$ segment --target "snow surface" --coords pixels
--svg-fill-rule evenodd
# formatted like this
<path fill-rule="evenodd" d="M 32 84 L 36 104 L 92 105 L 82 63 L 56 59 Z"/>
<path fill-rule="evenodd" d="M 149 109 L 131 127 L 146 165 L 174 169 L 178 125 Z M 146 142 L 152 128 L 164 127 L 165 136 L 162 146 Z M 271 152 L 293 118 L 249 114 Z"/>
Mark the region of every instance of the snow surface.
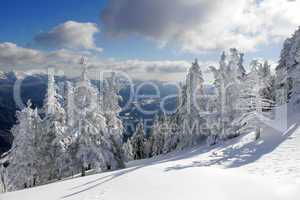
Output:
<path fill-rule="evenodd" d="M 297 122 L 300 118 L 297 114 L 290 117 L 287 131 L 279 131 L 275 128 L 265 127 L 259 140 L 255 141 L 255 134 L 251 133 L 209 148 L 204 146 L 149 159 L 131 162 L 127 164 L 127 168 L 122 170 L 87 176 L 82 178 L 76 178 L 29 189 L 0 195 L 0 200 L 56 200 L 60 199 L 73 200 L 115 200 L 120 199 L 137 200 L 170 199 L 174 200 L 185 199 L 191 200 L 195 199 L 224 200 L 298 200 L 300 196 L 300 128 Z"/>

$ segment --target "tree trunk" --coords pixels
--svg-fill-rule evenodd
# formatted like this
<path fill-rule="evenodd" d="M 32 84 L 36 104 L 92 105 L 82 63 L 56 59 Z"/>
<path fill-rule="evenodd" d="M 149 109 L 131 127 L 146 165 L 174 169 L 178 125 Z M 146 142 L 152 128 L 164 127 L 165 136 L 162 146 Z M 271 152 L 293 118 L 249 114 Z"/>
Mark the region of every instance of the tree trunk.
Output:
<path fill-rule="evenodd" d="M 33 181 L 33 186 L 36 186 L 36 178 L 34 176 Z"/>
<path fill-rule="evenodd" d="M 81 175 L 82 177 L 85 176 L 85 170 L 86 170 L 84 166 L 82 166 Z"/>
<path fill-rule="evenodd" d="M 255 140 L 258 140 L 260 138 L 261 134 L 261 129 L 260 128 L 256 128 L 255 136 Z"/>

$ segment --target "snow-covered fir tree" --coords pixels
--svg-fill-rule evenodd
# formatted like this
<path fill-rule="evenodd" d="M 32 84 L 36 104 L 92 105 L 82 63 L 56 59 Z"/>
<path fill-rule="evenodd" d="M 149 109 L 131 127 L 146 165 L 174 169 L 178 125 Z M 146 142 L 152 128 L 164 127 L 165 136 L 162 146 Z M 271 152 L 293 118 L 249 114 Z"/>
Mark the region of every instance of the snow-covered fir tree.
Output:
<path fill-rule="evenodd" d="M 165 142 L 165 136 L 162 131 L 161 126 L 162 125 L 159 120 L 160 120 L 158 116 L 156 116 L 156 118 L 154 120 L 151 132 L 151 136 L 150 137 L 149 142 L 151 146 L 151 156 L 154 156 L 159 155 L 163 153 L 163 150 Z"/>
<path fill-rule="evenodd" d="M 167 153 L 172 151 L 176 149 L 182 149 L 193 146 L 200 143 L 204 139 L 207 134 L 202 128 L 205 123 L 205 116 L 204 114 L 206 101 L 204 93 L 204 80 L 197 59 L 192 65 L 187 74 L 185 84 L 181 86 L 180 93 L 177 100 L 177 110 L 175 114 L 171 116 L 164 115 L 154 122 L 152 133 L 150 138 L 152 145 L 152 156 L 154 156 L 163 153 Z"/>
<path fill-rule="evenodd" d="M 205 121 L 203 114 L 205 109 L 204 83 L 204 81 L 202 73 L 199 65 L 197 59 L 192 65 L 187 74 L 185 83 L 182 87 L 181 93 L 179 98 L 177 111 L 175 115 L 168 120 L 171 122 L 167 124 L 177 125 L 174 127 L 168 127 L 169 131 L 168 135 L 168 139 L 166 139 L 166 143 L 172 140 L 172 147 L 175 140 L 178 144 L 177 145 L 178 148 L 183 148 L 195 145 L 199 143 L 203 138 L 205 134 L 201 128 Z"/>
<path fill-rule="evenodd" d="M 241 109 L 236 105 L 240 105 L 241 84 L 245 78 L 245 70 L 243 66 L 243 54 L 239 53 L 237 49 L 230 49 L 229 55 L 226 55 L 223 51 L 219 65 L 218 69 L 211 67 L 215 77 L 214 85 L 217 91 L 215 100 L 217 105 L 216 109 L 215 120 L 219 123 L 218 128 L 219 127 L 221 131 L 218 136 L 219 138 L 224 139 L 230 138 L 238 135 L 238 130 L 241 124 L 235 123 L 235 120 L 241 117 L 242 113 Z"/>
<path fill-rule="evenodd" d="M 128 140 L 123 144 L 122 148 L 125 158 L 124 160 L 128 162 L 129 161 L 133 160 L 134 159 L 133 154 L 133 149 L 130 139 L 126 139 Z"/>
<path fill-rule="evenodd" d="M 119 114 L 122 110 L 118 103 L 121 98 L 118 94 L 120 88 L 115 72 L 111 72 L 110 76 L 104 81 L 103 90 L 103 94 L 99 96 L 101 96 L 102 108 L 98 111 L 102 113 L 106 119 L 107 126 L 108 130 L 108 135 L 111 145 L 108 147 L 110 152 L 114 154 L 112 160 L 114 160 L 113 168 L 123 168 L 124 166 L 123 160 L 124 156 L 122 148 L 123 142 L 123 134 L 124 130 L 122 122 L 119 118 Z M 110 157 L 112 155 L 106 155 Z"/>
<path fill-rule="evenodd" d="M 272 102 L 273 103 L 272 107 L 275 106 L 276 97 L 275 82 L 275 77 L 272 73 L 271 70 L 271 66 L 268 61 L 264 61 L 262 65 L 261 63 L 259 70 L 259 73 L 258 73 L 260 77 L 262 85 L 261 86 L 260 94 L 266 99 Z M 270 109 L 271 108 L 267 109 L 270 110 Z"/>
<path fill-rule="evenodd" d="M 192 139 L 192 137 L 188 137 L 187 135 L 182 134 L 182 130 L 180 126 L 176 122 L 178 115 L 172 116 L 168 116 L 164 115 L 160 121 L 161 122 L 160 127 L 160 132 L 163 136 L 164 138 L 163 153 L 165 154 L 175 150 L 185 148 L 188 140 L 187 139 Z"/>
<path fill-rule="evenodd" d="M 16 190 L 32 186 L 36 184 L 36 177 L 40 170 L 37 165 L 39 160 L 37 152 L 37 146 L 38 144 L 37 137 L 39 133 L 38 121 L 40 121 L 37 111 L 32 109 L 32 105 L 29 100 L 26 107 L 22 110 L 17 112 L 17 123 L 12 129 L 12 133 L 14 137 L 13 144 L 9 155 L 10 159 L 10 163 L 7 169 L 7 178 L 6 176 L 7 184 L 6 182 L 8 191 Z"/>
<path fill-rule="evenodd" d="M 74 139 L 73 143 L 71 148 L 74 148 L 74 153 L 76 153 L 76 158 L 79 161 L 73 164 L 78 164 L 81 166 L 77 166 L 77 170 L 82 168 L 83 174 L 86 168 L 92 168 L 100 171 L 100 170 L 105 168 L 105 161 L 103 155 L 103 151 L 101 147 L 101 143 L 107 131 L 105 123 L 105 118 L 97 113 L 98 94 L 97 90 L 91 83 L 87 76 L 87 68 L 83 60 L 82 64 L 83 66 L 83 70 L 79 81 L 76 86 L 74 90 L 74 115 L 73 120 L 72 135 Z"/>
<path fill-rule="evenodd" d="M 40 135 L 39 142 L 40 143 L 38 151 L 40 155 L 38 156 L 42 159 L 38 162 L 42 171 L 39 177 L 41 182 L 45 182 L 49 180 L 60 178 L 63 176 L 63 168 L 65 164 L 64 161 L 63 156 L 66 147 L 64 143 L 65 131 L 65 111 L 59 101 L 62 100 L 62 96 L 57 93 L 58 88 L 55 82 L 53 74 L 49 73 L 48 78 L 48 87 L 47 94 L 44 101 L 43 113 L 44 117 L 40 125 L 42 128 Z"/>
<path fill-rule="evenodd" d="M 276 68 L 276 90 L 277 88 L 276 96 L 276 100 L 277 104 L 283 104 L 290 100 L 294 106 L 298 107 L 300 104 L 300 80 L 299 82 L 300 73 L 300 27 L 293 35 L 292 37 L 287 39 L 284 43 L 283 49 L 282 49 L 278 66 Z"/>
<path fill-rule="evenodd" d="M 131 145 L 132 147 L 133 159 L 138 160 L 138 159 L 142 159 L 146 158 L 145 147 L 146 141 L 147 143 L 146 138 L 143 123 L 144 122 L 139 122 L 136 127 L 136 130 L 132 137 L 130 139 Z"/>

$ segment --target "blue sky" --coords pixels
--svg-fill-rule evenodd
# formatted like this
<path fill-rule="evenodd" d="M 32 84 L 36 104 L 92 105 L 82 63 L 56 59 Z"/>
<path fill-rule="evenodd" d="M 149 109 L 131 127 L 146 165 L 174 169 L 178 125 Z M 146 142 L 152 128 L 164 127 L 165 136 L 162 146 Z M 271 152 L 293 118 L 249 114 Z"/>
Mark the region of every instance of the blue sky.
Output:
<path fill-rule="evenodd" d="M 72 20 L 80 22 L 92 22 L 98 24 L 101 30 L 102 28 L 100 14 L 106 4 L 106 0 L 33 0 L 28 0 L 24 1 L 16 0 L 2 0 L 0 8 L 0 25 L 1 29 L 0 34 L 0 42 L 12 42 L 25 47 L 44 49 L 42 47 L 34 43 L 33 38 L 38 33 L 49 30 L 55 26 L 69 20 Z M 148 60 L 177 59 L 194 59 L 194 56 L 186 53 L 177 53 L 171 49 L 159 48 L 152 42 L 137 36 L 133 36 L 117 38 L 109 36 L 102 32 L 96 36 L 96 43 L 105 49 L 99 57 L 113 57 L 119 59 L 144 59 Z"/>
<path fill-rule="evenodd" d="M 124 1 L 118 0 L 3 0 L 0 3 L 0 50 L 10 52 L 9 55 L 0 52 L 0 69 L 13 68 L 22 69 L 22 64 L 28 66 L 39 66 L 58 52 L 59 56 L 54 59 L 65 57 L 61 63 L 67 64 L 67 59 L 75 58 L 75 55 L 90 53 L 93 62 L 100 66 L 107 65 L 117 67 L 121 66 L 124 71 L 128 68 L 137 70 L 137 66 L 141 65 L 145 67 L 146 75 L 150 68 L 157 68 L 159 74 L 161 65 L 164 71 L 169 73 L 173 70 L 166 70 L 167 67 L 174 68 L 174 73 L 183 73 L 184 70 L 176 65 L 177 63 L 186 67 L 197 57 L 204 66 L 217 61 L 221 52 L 235 46 L 245 53 L 245 57 L 247 62 L 254 58 L 264 58 L 275 63 L 278 59 L 283 42 L 300 24 L 300 15 L 297 9 L 300 5 L 299 1 L 275 0 L 232 0 L 228 5 L 228 1 L 208 0 L 193 0 L 189 1 L 181 0 L 130 0 Z M 72 20 L 73 24 L 67 23 Z"/>
<path fill-rule="evenodd" d="M 0 23 L 1 27 L 0 38 L 1 42 L 9 41 L 24 45 L 31 42 L 34 35 L 42 31 L 48 30 L 60 23 L 70 20 L 99 23 L 99 18 L 100 12 L 106 2 L 102 0 L 71 0 L 28 0 L 24 1 L 16 0 L 2 0 L 0 8 Z"/>

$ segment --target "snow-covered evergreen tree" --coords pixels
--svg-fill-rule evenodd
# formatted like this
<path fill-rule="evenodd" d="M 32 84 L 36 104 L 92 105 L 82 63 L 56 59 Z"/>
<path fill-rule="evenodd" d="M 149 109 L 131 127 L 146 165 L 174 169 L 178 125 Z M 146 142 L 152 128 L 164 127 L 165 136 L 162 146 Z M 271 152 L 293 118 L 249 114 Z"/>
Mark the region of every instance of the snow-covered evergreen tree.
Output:
<path fill-rule="evenodd" d="M 33 105 L 28 100 L 27 105 L 23 110 L 17 112 L 17 123 L 12 129 L 12 133 L 14 137 L 13 144 L 10 153 L 9 157 L 10 163 L 7 169 L 7 188 L 9 191 L 16 190 L 32 186 L 36 184 L 36 177 L 39 171 L 37 164 L 39 158 L 37 154 L 37 136 L 39 133 L 38 126 L 37 122 L 40 121 L 39 117 L 31 107 Z"/>
<path fill-rule="evenodd" d="M 275 106 L 276 97 L 275 84 L 275 76 L 272 74 L 271 69 L 271 65 L 267 62 L 269 61 L 264 61 L 263 64 L 260 65 L 258 74 L 260 78 L 261 82 L 261 88 L 260 92 L 259 92 L 262 97 L 273 103 L 269 105 L 272 107 Z M 265 109 L 269 110 L 272 108 L 266 108 Z"/>
<path fill-rule="evenodd" d="M 134 134 L 130 139 L 130 140 L 132 147 L 133 157 L 135 160 L 142 159 L 146 158 L 145 148 L 146 140 L 145 133 L 144 129 L 143 122 L 139 122 L 136 127 L 136 130 Z"/>
<path fill-rule="evenodd" d="M 149 143 L 151 143 L 151 156 L 154 156 L 159 155 L 163 153 L 163 150 L 165 142 L 165 136 L 162 131 L 161 129 L 161 125 L 162 125 L 159 120 L 157 116 L 154 121 L 151 134 Z"/>
<path fill-rule="evenodd" d="M 133 154 L 133 149 L 130 139 L 126 139 L 128 140 L 124 143 L 122 148 L 124 153 L 125 159 L 125 161 L 130 161 L 134 159 Z"/>
<path fill-rule="evenodd" d="M 206 121 L 205 119 L 206 99 L 204 92 L 204 80 L 197 59 L 192 65 L 187 74 L 185 84 L 181 86 L 181 90 L 177 100 L 177 110 L 175 114 L 171 116 L 161 116 L 160 119 L 155 121 L 150 139 L 152 144 L 152 156 L 154 156 L 163 153 L 167 153 L 172 151 L 176 149 L 182 149 L 196 145 L 200 143 L 206 136 L 208 134 L 206 130 L 202 128 Z"/>
<path fill-rule="evenodd" d="M 166 134 L 169 139 L 166 140 L 166 144 L 168 141 L 172 141 L 172 147 L 174 142 L 178 143 L 177 148 L 183 148 L 191 146 L 199 143 L 203 138 L 202 138 L 205 134 L 201 128 L 205 121 L 203 114 L 205 107 L 204 84 L 203 86 L 204 80 L 197 59 L 192 65 L 187 74 L 185 84 L 182 89 L 179 99 L 177 111 L 175 115 L 169 119 L 169 125 L 172 124 L 172 125 L 176 124 L 176 132 L 173 131 L 174 127 L 169 127 L 170 131 Z"/>
<path fill-rule="evenodd" d="M 183 130 L 184 134 L 189 134 L 191 131 L 188 129 L 192 127 L 192 122 L 193 122 L 197 121 L 194 119 L 200 119 L 199 113 L 204 110 L 203 97 L 204 94 L 203 85 L 204 80 L 203 79 L 199 64 L 198 65 L 197 59 L 192 65 L 186 77 L 186 83 L 184 87 L 183 88 L 181 100 L 182 100 L 181 104 L 178 109 L 178 113 L 177 114 L 187 123 L 188 127 L 184 127 Z M 199 130 L 194 130 L 197 131 Z"/>
<path fill-rule="evenodd" d="M 83 66 L 83 70 L 81 75 L 80 80 L 77 84 L 74 90 L 74 115 L 72 131 L 72 136 L 74 139 L 74 144 L 72 144 L 73 151 L 72 152 L 76 154 L 75 158 L 79 161 L 74 163 L 81 165 L 76 167 L 79 171 L 81 168 L 83 172 L 88 168 L 92 168 L 99 171 L 105 167 L 105 163 L 103 156 L 103 152 L 101 148 L 101 143 L 107 131 L 105 124 L 105 118 L 97 113 L 97 109 L 98 97 L 98 93 L 97 89 L 93 87 L 87 76 L 87 68 L 83 60 L 82 64 Z"/>
<path fill-rule="evenodd" d="M 289 100 L 296 106 L 300 106 L 300 80 L 299 82 L 300 73 L 300 27 L 293 35 L 292 37 L 287 39 L 284 43 L 283 49 L 282 49 L 278 66 L 276 68 L 276 87 L 277 91 L 276 96 L 276 100 L 277 104 L 284 104 Z"/>
<path fill-rule="evenodd" d="M 41 172 L 39 176 L 41 182 L 45 182 L 49 180 L 60 178 L 63 174 L 62 170 L 65 163 L 63 157 L 64 157 L 65 149 L 64 139 L 66 126 L 65 125 L 65 112 L 59 101 L 63 99 L 57 92 L 58 87 L 55 83 L 54 76 L 51 74 L 49 74 L 48 79 L 48 91 L 44 101 L 43 113 L 44 115 L 43 121 L 41 123 L 42 131 L 40 135 L 39 142 L 39 147 L 38 151 L 40 155 L 38 156 L 42 159 L 39 162 Z"/>
<path fill-rule="evenodd" d="M 119 105 L 119 100 L 122 98 L 118 94 L 120 87 L 115 73 L 111 71 L 111 76 L 107 78 L 108 79 L 104 82 L 103 89 L 103 93 L 101 97 L 102 101 L 102 106 L 99 112 L 103 113 L 106 120 L 108 131 L 108 139 L 111 143 L 109 152 L 113 153 L 113 158 L 110 160 L 115 163 L 111 165 L 114 168 L 123 168 L 124 166 L 123 160 L 124 156 L 122 148 L 123 142 L 123 134 L 124 130 L 122 122 L 119 118 L 119 113 L 121 112 L 121 108 Z"/>
<path fill-rule="evenodd" d="M 211 68 L 214 74 L 215 78 L 214 85 L 217 91 L 217 97 L 215 98 L 217 106 L 216 119 L 214 119 L 220 123 L 218 127 L 222 128 L 218 138 L 225 139 L 229 138 L 239 135 L 238 130 L 241 124 L 235 123 L 235 120 L 241 117 L 242 112 L 238 106 L 240 102 L 241 84 L 245 77 L 245 70 L 243 66 L 243 54 L 239 53 L 237 49 L 230 49 L 229 55 L 227 55 L 223 52 L 221 59 L 219 63 L 219 68 L 217 69 L 213 67 Z"/>
<path fill-rule="evenodd" d="M 163 136 L 164 138 L 163 153 L 165 154 L 175 150 L 185 148 L 188 142 L 192 139 L 191 134 L 188 135 L 182 134 L 182 127 L 179 125 L 183 124 L 178 123 L 178 120 L 180 116 L 176 115 L 174 116 L 163 116 L 161 120 L 160 128 L 160 132 Z"/>

